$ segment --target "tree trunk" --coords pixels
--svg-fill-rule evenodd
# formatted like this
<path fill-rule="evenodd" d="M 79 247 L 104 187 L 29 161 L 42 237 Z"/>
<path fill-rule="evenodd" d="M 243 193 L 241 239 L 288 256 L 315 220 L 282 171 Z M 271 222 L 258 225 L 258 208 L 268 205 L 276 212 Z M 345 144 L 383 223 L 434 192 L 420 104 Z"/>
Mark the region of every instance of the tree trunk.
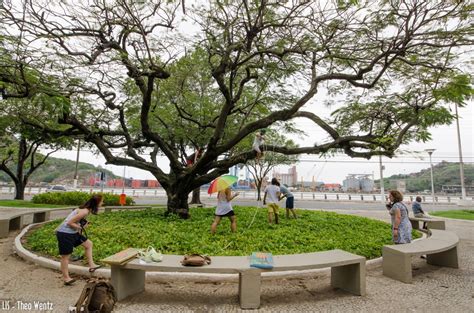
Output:
<path fill-rule="evenodd" d="M 193 190 L 192 194 L 192 198 L 190 204 L 202 204 L 202 202 L 200 200 L 200 188 L 197 188 Z"/>
<path fill-rule="evenodd" d="M 257 180 L 256 182 L 257 196 L 257 201 L 261 201 L 262 199 L 261 195 L 261 191 L 262 181 L 261 180 Z"/>
<path fill-rule="evenodd" d="M 189 190 L 186 190 L 180 183 L 176 183 L 169 186 L 167 190 L 166 190 L 168 198 L 167 205 L 167 215 L 172 214 L 178 214 L 181 218 L 186 219 L 190 217 L 189 212 L 188 200 Z"/>
<path fill-rule="evenodd" d="M 15 181 L 15 200 L 24 200 L 24 195 L 25 187 L 26 187 L 21 181 L 17 182 Z"/>

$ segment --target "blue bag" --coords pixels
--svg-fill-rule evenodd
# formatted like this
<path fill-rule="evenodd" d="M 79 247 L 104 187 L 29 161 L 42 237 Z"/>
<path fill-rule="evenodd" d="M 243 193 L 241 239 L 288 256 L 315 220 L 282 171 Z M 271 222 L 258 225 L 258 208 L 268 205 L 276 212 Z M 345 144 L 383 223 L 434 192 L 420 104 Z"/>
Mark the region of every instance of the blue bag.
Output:
<path fill-rule="evenodd" d="M 253 252 L 251 256 L 250 257 L 250 266 L 252 267 L 264 269 L 272 269 L 273 267 L 273 260 L 272 253 Z"/>

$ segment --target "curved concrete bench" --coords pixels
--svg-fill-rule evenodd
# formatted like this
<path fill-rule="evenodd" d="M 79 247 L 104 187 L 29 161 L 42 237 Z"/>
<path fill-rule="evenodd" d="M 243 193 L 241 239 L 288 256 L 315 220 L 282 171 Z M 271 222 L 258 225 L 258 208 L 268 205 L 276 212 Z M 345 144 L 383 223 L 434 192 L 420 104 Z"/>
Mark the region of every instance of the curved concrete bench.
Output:
<path fill-rule="evenodd" d="M 150 206 L 105 206 L 103 207 L 104 213 L 109 213 L 113 211 L 111 210 L 141 210 L 146 209 L 152 207 Z"/>
<path fill-rule="evenodd" d="M 409 217 L 409 219 L 413 229 L 418 230 L 420 230 L 419 223 L 420 222 L 426 223 L 427 228 L 429 229 L 433 229 L 444 230 L 446 229 L 444 220 L 429 218 L 423 218 Z"/>
<path fill-rule="evenodd" d="M 55 211 L 66 210 L 71 210 L 77 208 L 77 206 L 73 207 L 56 208 L 44 209 L 22 209 L 12 208 L 6 211 L 0 211 L 0 238 L 8 237 L 9 232 L 15 230 L 19 230 L 28 224 L 24 222 L 24 217 L 28 215 L 33 215 L 33 219 L 32 223 L 38 223 L 50 220 L 50 216 L 51 212 Z M 133 210 L 137 209 L 137 210 L 149 208 L 151 206 L 108 206 L 104 208 L 104 212 L 109 213 L 113 210 L 121 210 L 125 209 L 128 210 L 132 209 Z"/>
<path fill-rule="evenodd" d="M 162 272 L 183 272 L 229 274 L 239 274 L 239 293 L 240 305 L 242 309 L 257 309 L 260 305 L 261 272 L 275 272 L 324 268 L 331 267 L 331 285 L 358 295 L 365 295 L 366 291 L 365 280 L 366 269 L 365 267 L 366 261 L 364 257 L 340 250 L 327 251 L 303 254 L 285 255 L 273 255 L 274 267 L 270 270 L 264 270 L 250 267 L 249 256 L 219 256 L 211 257 L 212 264 L 200 267 L 186 267 L 181 265 L 182 256 L 176 255 L 164 255 L 163 262 L 144 264 L 139 260 L 135 259 L 123 265 L 111 264 L 111 282 L 117 293 L 118 301 L 132 295 L 145 291 L 145 272 L 149 271 Z"/>
<path fill-rule="evenodd" d="M 425 239 L 414 241 L 408 244 L 390 245 L 384 246 L 382 251 L 383 263 L 383 274 L 391 278 L 407 283 L 412 283 L 412 278 L 411 257 L 427 255 L 427 264 L 450 267 L 455 268 L 459 268 L 457 246 L 459 242 L 458 236 L 453 232 L 441 230 L 430 229 L 430 237 Z"/>
<path fill-rule="evenodd" d="M 32 223 L 38 223 L 50 220 L 50 216 L 51 212 L 55 211 L 64 210 L 69 210 L 73 207 L 66 207 L 64 208 L 40 209 L 30 209 L 26 210 L 22 209 L 12 209 L 8 211 L 0 211 L 0 238 L 8 237 L 9 232 L 15 230 L 19 230 L 23 228 L 26 224 L 23 218 L 28 215 L 32 215 L 33 219 Z"/>

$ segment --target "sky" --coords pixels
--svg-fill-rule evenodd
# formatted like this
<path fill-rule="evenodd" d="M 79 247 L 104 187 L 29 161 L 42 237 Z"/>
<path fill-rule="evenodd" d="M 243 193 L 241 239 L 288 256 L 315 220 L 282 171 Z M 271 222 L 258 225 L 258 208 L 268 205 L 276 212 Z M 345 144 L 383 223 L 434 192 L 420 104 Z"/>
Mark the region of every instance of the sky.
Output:
<path fill-rule="evenodd" d="M 407 174 L 430 168 L 429 156 L 425 149 L 436 149 L 432 155 L 433 166 L 443 161 L 459 162 L 459 153 L 458 149 L 456 123 L 432 129 L 432 140 L 426 143 L 416 142 L 400 147 L 404 154 L 392 159 L 383 157 L 382 162 L 385 168 L 384 178 L 395 174 Z M 324 159 L 314 155 L 302 155 L 300 162 L 296 164 L 299 182 L 302 176 L 304 181 L 312 181 L 313 177 L 317 181 L 328 183 L 342 183 L 348 174 L 373 174 L 375 179 L 380 179 L 379 161 L 378 157 L 367 160 L 340 155 Z M 471 100 L 468 106 L 459 109 L 459 120 L 461 136 L 463 162 L 473 164 L 474 160 L 474 104 Z M 124 172 L 124 167 L 105 164 L 105 159 L 100 155 L 94 154 L 90 151 L 81 150 L 79 161 L 101 166 L 113 172 L 118 176 L 122 176 Z M 313 129 L 310 123 L 300 119 L 299 125 L 311 135 L 305 138 L 293 138 L 300 145 L 307 144 L 308 140 L 318 141 L 317 130 Z M 125 177 L 139 179 L 155 179 L 150 173 L 136 168 L 125 167 Z M 53 157 L 76 160 L 76 150 L 70 151 L 63 150 L 52 154 Z M 167 160 L 163 157 L 158 163 L 165 169 L 169 169 Z M 287 172 L 288 167 L 278 167 L 276 171 Z"/>

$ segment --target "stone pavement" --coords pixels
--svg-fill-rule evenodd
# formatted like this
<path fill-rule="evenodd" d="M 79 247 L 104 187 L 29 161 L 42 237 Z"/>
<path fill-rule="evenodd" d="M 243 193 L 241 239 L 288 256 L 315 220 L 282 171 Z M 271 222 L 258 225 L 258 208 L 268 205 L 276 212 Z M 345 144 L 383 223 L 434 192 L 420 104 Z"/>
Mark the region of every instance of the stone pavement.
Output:
<path fill-rule="evenodd" d="M 453 220 L 446 220 L 447 230 L 455 231 L 461 239 L 459 248 L 460 256 L 460 269 L 441 268 L 429 265 L 422 259 L 413 261 L 414 273 L 414 284 L 405 284 L 382 276 L 381 263 L 370 267 L 367 272 L 367 297 L 358 297 L 339 290 L 333 290 L 330 286 L 329 276 L 324 272 L 301 278 L 264 280 L 262 284 L 261 308 L 256 312 L 441 312 L 474 312 L 474 222 Z M 53 312 L 66 312 L 69 305 L 74 304 L 80 294 L 85 282 L 84 278 L 72 286 L 63 286 L 60 279 L 60 273 L 28 263 L 18 258 L 11 250 L 15 233 L 9 237 L 0 240 L 0 313 L 2 309 L 2 302 L 9 301 L 10 305 L 34 305 L 33 301 L 48 302 L 53 305 Z M 117 304 L 115 312 L 233 312 L 240 311 L 237 296 L 237 282 L 221 282 L 209 283 L 174 281 L 167 282 L 147 282 L 145 292 Z M 342 213 L 355 214 L 384 220 L 388 220 L 387 212 L 378 211 L 352 210 L 343 211 L 337 210 Z M 27 310 L 14 309 L 9 312 L 22 312 Z M 56 213 L 59 218 L 61 213 Z"/>

